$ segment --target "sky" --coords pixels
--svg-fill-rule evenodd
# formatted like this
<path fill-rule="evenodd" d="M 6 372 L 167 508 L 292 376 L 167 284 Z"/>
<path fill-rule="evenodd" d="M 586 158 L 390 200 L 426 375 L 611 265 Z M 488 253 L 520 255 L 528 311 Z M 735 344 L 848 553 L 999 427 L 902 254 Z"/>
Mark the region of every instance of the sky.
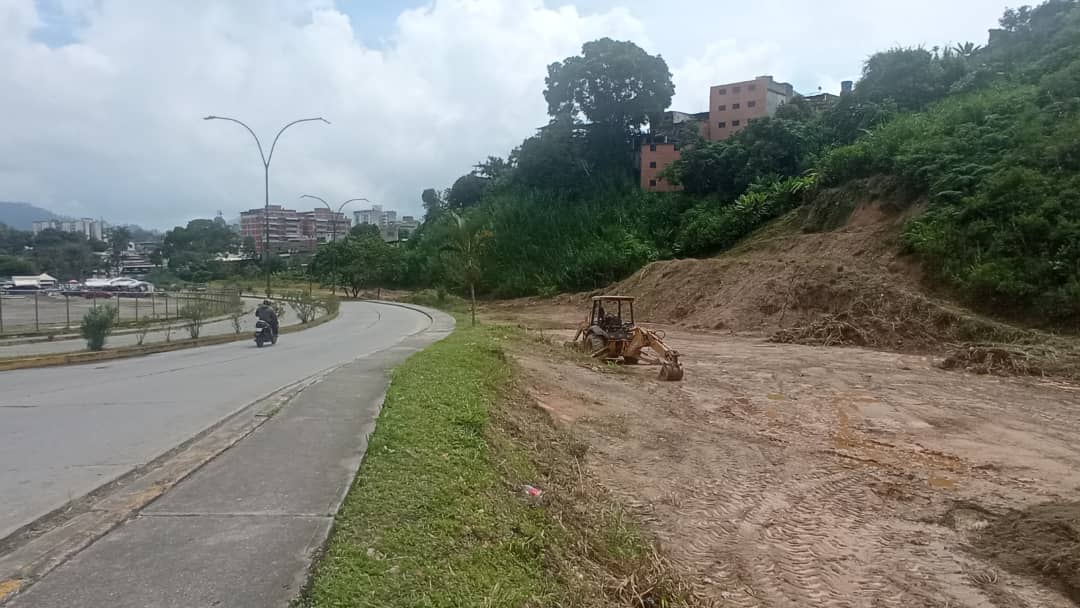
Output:
<path fill-rule="evenodd" d="M 421 214 L 420 192 L 427 187 L 445 188 L 487 155 L 503 156 L 547 121 L 543 90 L 547 64 L 580 52 L 582 43 L 604 36 L 631 40 L 666 59 L 677 88 L 672 110 L 707 111 L 708 86 L 770 74 L 801 92 L 838 91 L 841 80 L 857 79 L 863 61 L 873 52 L 896 46 L 931 46 L 968 41 L 982 44 L 1006 6 L 999 0 L 774 0 L 767 2 L 721 0 L 400 0 L 0 0 L 0 200 L 29 202 L 62 214 L 163 229 L 222 212 L 227 219 L 264 202 L 263 166 L 253 137 L 238 124 L 201 120 L 208 115 L 235 117 L 250 125 L 268 151 L 280 126 L 298 118 L 323 117 L 332 124 L 300 123 L 283 133 L 271 159 L 270 203 L 310 209 L 299 195 L 312 194 L 334 202 L 360 196 L 402 214 Z"/>

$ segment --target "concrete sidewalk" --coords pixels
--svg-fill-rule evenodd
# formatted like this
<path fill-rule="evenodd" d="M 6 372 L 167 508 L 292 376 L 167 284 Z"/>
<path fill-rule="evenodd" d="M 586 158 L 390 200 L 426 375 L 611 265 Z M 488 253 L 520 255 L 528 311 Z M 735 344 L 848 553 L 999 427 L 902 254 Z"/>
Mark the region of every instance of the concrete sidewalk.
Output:
<path fill-rule="evenodd" d="M 15 608 L 104 608 L 287 607 L 297 597 L 316 551 L 322 546 L 366 450 L 367 439 L 374 427 L 389 378 L 388 371 L 413 353 L 448 334 L 453 329 L 453 318 L 432 311 L 432 327 L 390 348 L 346 364 L 300 392 L 255 431 L 168 491 L 134 518 L 112 531 L 18 595 L 9 604 Z"/>

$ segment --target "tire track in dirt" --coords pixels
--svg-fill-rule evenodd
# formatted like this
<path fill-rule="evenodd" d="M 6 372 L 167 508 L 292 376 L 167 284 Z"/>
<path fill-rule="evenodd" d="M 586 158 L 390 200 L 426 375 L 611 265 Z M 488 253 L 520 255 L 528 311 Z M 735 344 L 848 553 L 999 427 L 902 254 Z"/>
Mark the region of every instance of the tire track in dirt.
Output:
<path fill-rule="evenodd" d="M 590 446 L 586 463 L 602 484 L 633 509 L 670 559 L 720 605 L 752 608 L 790 606 L 921 608 L 1069 607 L 1074 604 L 1037 580 L 1007 573 L 966 550 L 974 528 L 954 527 L 943 519 L 958 499 L 1000 510 L 1046 495 L 1077 496 L 1080 488 L 1069 466 L 1080 466 L 1080 453 L 1067 436 L 1080 422 L 1075 401 L 1025 383 L 950 375 L 940 378 L 898 367 L 899 382 L 882 378 L 881 353 L 843 350 L 845 357 L 831 363 L 816 361 L 799 372 L 809 348 L 788 347 L 738 351 L 736 340 L 724 340 L 712 361 L 703 352 L 687 368 L 687 382 L 661 385 L 639 368 L 624 374 L 600 374 L 587 368 L 522 358 L 530 378 L 552 404 L 573 403 L 584 415 L 557 418 L 585 435 Z M 1025 401 L 1012 409 L 1011 399 Z"/>

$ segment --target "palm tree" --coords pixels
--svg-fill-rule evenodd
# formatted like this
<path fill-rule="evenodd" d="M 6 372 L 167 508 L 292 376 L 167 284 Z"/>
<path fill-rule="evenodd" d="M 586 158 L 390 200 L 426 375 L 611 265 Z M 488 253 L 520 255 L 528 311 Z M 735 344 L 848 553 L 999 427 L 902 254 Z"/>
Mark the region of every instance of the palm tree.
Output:
<path fill-rule="evenodd" d="M 450 267 L 452 273 L 457 275 L 461 283 L 469 289 L 471 301 L 471 314 L 472 326 L 476 325 L 476 309 L 475 286 L 483 277 L 482 258 L 483 250 L 486 244 L 486 240 L 492 236 L 491 232 L 475 221 L 471 222 L 455 211 L 448 211 L 451 218 L 449 241 L 443 246 L 442 251 L 452 254 L 454 259 Z"/>
<path fill-rule="evenodd" d="M 969 41 L 965 43 L 957 43 L 953 48 L 954 52 L 961 57 L 966 58 L 971 58 L 976 53 L 982 49 L 982 47 Z"/>

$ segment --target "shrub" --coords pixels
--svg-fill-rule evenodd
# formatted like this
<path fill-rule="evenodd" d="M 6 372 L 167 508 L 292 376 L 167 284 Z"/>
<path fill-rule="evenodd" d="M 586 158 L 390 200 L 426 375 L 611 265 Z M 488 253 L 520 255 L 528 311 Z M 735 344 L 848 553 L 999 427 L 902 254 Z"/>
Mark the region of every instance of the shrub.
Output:
<path fill-rule="evenodd" d="M 306 291 L 296 291 L 286 293 L 282 297 L 294 311 L 302 324 L 306 324 L 312 320 L 317 316 L 319 310 L 325 308 L 325 304 L 321 299 Z"/>
<path fill-rule="evenodd" d="M 154 318 L 150 316 L 144 316 L 136 321 L 136 337 L 138 345 L 143 345 L 145 339 L 154 323 Z"/>
<path fill-rule="evenodd" d="M 322 307 L 327 315 L 332 315 L 337 313 L 340 308 L 340 298 L 335 295 L 327 295 L 322 297 L 321 302 Z"/>
<path fill-rule="evenodd" d="M 196 299 L 188 303 L 180 309 L 179 317 L 185 321 L 185 326 L 189 333 L 191 339 L 198 339 L 200 335 L 202 326 L 205 324 L 206 320 L 212 316 L 212 305 L 208 302 L 200 299 Z"/>
<path fill-rule="evenodd" d="M 107 338 L 110 334 L 115 323 L 114 310 L 111 306 L 101 306 L 90 310 L 83 316 L 81 324 L 81 334 L 86 339 L 88 350 L 99 351 L 103 349 Z"/>

